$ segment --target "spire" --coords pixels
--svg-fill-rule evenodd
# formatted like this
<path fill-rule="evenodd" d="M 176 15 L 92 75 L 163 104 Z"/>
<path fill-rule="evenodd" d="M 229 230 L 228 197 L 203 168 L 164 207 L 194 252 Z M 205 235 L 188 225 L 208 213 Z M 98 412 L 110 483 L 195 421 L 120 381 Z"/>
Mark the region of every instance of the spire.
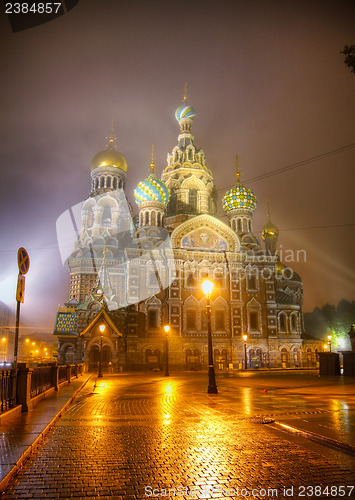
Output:
<path fill-rule="evenodd" d="M 186 104 L 187 104 L 188 96 L 188 89 L 187 82 L 185 82 L 184 86 L 184 90 L 183 103 Z"/>
<path fill-rule="evenodd" d="M 111 149 L 116 149 L 115 144 L 117 141 L 117 139 L 114 132 L 114 120 L 112 117 L 111 122 L 111 128 L 109 137 L 106 137 L 107 142 L 108 140 L 107 149 L 113 150 Z"/>
<path fill-rule="evenodd" d="M 155 173 L 155 169 L 154 152 L 154 146 L 152 143 L 151 159 L 150 167 L 151 169 L 151 174 L 154 174 Z"/>
<path fill-rule="evenodd" d="M 108 270 L 107 269 L 106 256 L 108 252 L 108 250 L 106 246 L 105 246 L 103 250 L 103 255 L 102 264 L 100 269 L 98 273 L 95 287 L 101 287 L 103 291 L 105 297 L 109 298 L 112 294 L 112 287 L 110 279 Z"/>
<path fill-rule="evenodd" d="M 239 161 L 239 157 L 237 154 L 236 156 L 235 162 L 236 166 L 236 177 L 237 183 L 240 183 L 240 178 Z"/>
<path fill-rule="evenodd" d="M 262 237 L 264 241 L 271 240 L 275 240 L 275 244 L 271 245 L 270 242 L 267 246 L 267 250 L 272 252 L 270 253 L 275 253 L 276 249 L 276 241 L 278 237 L 279 233 L 279 231 L 277 227 L 271 222 L 270 213 L 270 203 L 268 199 L 267 201 L 267 222 L 263 228 L 261 232 Z"/>

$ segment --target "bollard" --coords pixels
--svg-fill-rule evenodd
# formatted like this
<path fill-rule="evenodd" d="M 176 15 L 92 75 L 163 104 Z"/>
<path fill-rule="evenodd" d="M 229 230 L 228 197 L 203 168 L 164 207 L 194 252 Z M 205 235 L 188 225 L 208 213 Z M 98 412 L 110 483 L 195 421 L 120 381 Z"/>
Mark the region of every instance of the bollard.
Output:
<path fill-rule="evenodd" d="M 33 370 L 28 367 L 28 363 L 18 363 L 17 366 L 18 370 L 17 383 L 17 403 L 22 405 L 22 412 L 27 412 L 32 409 L 31 396 L 31 382 L 32 374 Z"/>
<path fill-rule="evenodd" d="M 54 386 L 55 391 L 58 391 L 59 379 L 59 366 L 55 363 L 54 362 L 51 366 L 51 384 L 53 388 Z"/>
<path fill-rule="evenodd" d="M 66 378 L 69 384 L 70 382 L 71 384 L 71 366 L 72 365 L 68 364 L 66 366 Z"/>

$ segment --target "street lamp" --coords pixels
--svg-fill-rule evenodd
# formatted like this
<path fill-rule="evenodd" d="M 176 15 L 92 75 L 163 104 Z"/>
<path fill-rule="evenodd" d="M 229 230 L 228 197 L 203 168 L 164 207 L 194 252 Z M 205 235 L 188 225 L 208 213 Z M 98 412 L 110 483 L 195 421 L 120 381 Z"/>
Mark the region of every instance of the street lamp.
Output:
<path fill-rule="evenodd" d="M 5 364 L 5 362 L 7 358 L 7 339 L 8 338 L 4 337 L 0 340 L 2 341 L 2 349 L 1 349 L 3 356 L 3 361 Z"/>
<path fill-rule="evenodd" d="M 100 344 L 100 351 L 99 366 L 99 370 L 98 377 L 103 377 L 102 368 L 102 359 L 103 341 L 103 335 L 101 335 Z M 105 330 L 105 325 L 103 324 L 99 326 L 99 331 L 100 329 L 101 334 L 103 334 Z"/>
<path fill-rule="evenodd" d="M 165 345 L 165 372 L 164 376 L 169 376 L 168 356 L 168 335 L 170 330 L 170 326 L 169 325 L 165 325 L 164 328 L 165 334 L 166 332 Z"/>
<path fill-rule="evenodd" d="M 331 352 L 331 343 L 332 335 L 330 334 L 326 337 L 328 338 L 329 352 Z"/>
<path fill-rule="evenodd" d="M 209 383 L 207 393 L 215 394 L 219 393 L 218 392 L 215 379 L 215 373 L 213 361 L 212 337 L 211 330 L 211 301 L 210 299 L 213 288 L 213 283 L 209 280 L 205 280 L 202 284 L 203 291 L 205 295 L 207 303 L 206 310 L 207 314 L 208 326 L 208 371 Z"/>
<path fill-rule="evenodd" d="M 244 369 L 247 369 L 247 349 L 246 342 L 248 337 L 247 334 L 245 334 L 243 335 L 244 345 Z"/>

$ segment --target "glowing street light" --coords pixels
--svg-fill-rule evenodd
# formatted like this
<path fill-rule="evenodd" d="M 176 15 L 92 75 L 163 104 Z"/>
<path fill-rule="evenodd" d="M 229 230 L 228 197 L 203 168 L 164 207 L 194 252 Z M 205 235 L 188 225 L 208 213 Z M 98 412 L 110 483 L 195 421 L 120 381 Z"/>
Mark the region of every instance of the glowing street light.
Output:
<path fill-rule="evenodd" d="M 164 328 L 165 334 L 166 332 L 165 345 L 165 372 L 164 376 L 169 376 L 168 356 L 168 337 L 170 329 L 170 327 L 169 325 L 165 325 Z"/>
<path fill-rule="evenodd" d="M 99 329 L 102 335 L 101 334 L 100 345 L 100 353 L 99 364 L 99 368 L 98 377 L 102 378 L 103 377 L 102 366 L 102 360 L 103 342 L 103 334 L 105 330 L 105 325 L 103 324 L 102 323 L 99 327 Z"/>
<path fill-rule="evenodd" d="M 329 352 L 333 352 L 331 350 L 331 343 L 332 335 L 330 334 L 326 337 L 328 338 Z"/>
<path fill-rule="evenodd" d="M 213 394 L 217 394 L 218 392 L 215 379 L 215 373 L 213 361 L 212 335 L 211 330 L 211 301 L 210 299 L 214 285 L 212 281 L 208 280 L 204 280 L 202 284 L 203 291 L 205 295 L 207 303 L 206 310 L 207 314 L 208 326 L 208 375 L 209 381 L 208 388 L 207 392 Z"/>
<path fill-rule="evenodd" d="M 244 346 L 244 369 L 247 369 L 247 347 L 246 342 L 248 337 L 247 334 L 243 334 Z"/>

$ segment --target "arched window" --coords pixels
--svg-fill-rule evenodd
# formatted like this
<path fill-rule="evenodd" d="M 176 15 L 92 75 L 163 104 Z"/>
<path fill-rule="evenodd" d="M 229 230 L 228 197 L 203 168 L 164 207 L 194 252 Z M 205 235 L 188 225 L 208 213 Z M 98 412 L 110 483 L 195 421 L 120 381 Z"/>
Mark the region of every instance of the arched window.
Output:
<path fill-rule="evenodd" d="M 150 225 L 154 226 L 156 223 L 156 214 L 153 210 L 151 213 L 151 223 Z"/>
<path fill-rule="evenodd" d="M 281 313 L 279 316 L 279 325 L 280 331 L 285 332 L 286 330 L 286 317 L 284 313 Z"/>
<path fill-rule="evenodd" d="M 293 313 L 291 316 L 291 329 L 292 331 L 296 331 L 297 327 L 296 317 Z"/>
<path fill-rule="evenodd" d="M 157 226 L 161 226 L 161 214 L 159 211 L 157 214 Z"/>
<path fill-rule="evenodd" d="M 249 314 L 249 318 L 250 330 L 253 331 L 258 331 L 259 329 L 259 316 L 257 311 L 250 311 Z"/>
<path fill-rule="evenodd" d="M 225 328 L 225 315 L 224 311 L 218 310 L 216 310 L 215 313 L 215 328 L 218 330 L 224 330 Z"/>
<path fill-rule="evenodd" d="M 104 188 L 105 180 L 106 179 L 102 176 L 100 179 L 100 187 L 103 188 Z"/>
<path fill-rule="evenodd" d="M 197 212 L 197 190 L 195 189 L 190 189 L 189 192 L 189 200 L 188 202 L 189 206 L 189 210 L 188 208 L 189 213 L 193 213 L 193 214 Z"/>
<path fill-rule="evenodd" d="M 186 280 L 186 286 L 189 287 L 194 287 L 195 285 L 195 280 L 194 273 L 192 272 L 188 272 Z"/>
<path fill-rule="evenodd" d="M 186 325 L 188 330 L 194 329 L 195 331 L 196 327 L 196 310 L 187 310 L 186 313 Z"/>
<path fill-rule="evenodd" d="M 117 189 L 117 179 L 116 176 L 113 180 L 113 189 Z"/>
<path fill-rule="evenodd" d="M 145 212 L 145 225 L 149 225 L 149 212 L 147 212 L 149 211 Z"/>
<path fill-rule="evenodd" d="M 168 215 L 174 215 L 176 212 L 177 199 L 175 190 L 171 190 L 169 204 L 168 202 L 167 211 Z"/>
<path fill-rule="evenodd" d="M 238 232 L 241 232 L 242 231 L 241 220 L 242 219 L 238 219 L 237 222 L 237 228 Z"/>
<path fill-rule="evenodd" d="M 111 186 L 111 177 L 107 177 L 106 183 L 106 187 L 110 188 Z"/>

